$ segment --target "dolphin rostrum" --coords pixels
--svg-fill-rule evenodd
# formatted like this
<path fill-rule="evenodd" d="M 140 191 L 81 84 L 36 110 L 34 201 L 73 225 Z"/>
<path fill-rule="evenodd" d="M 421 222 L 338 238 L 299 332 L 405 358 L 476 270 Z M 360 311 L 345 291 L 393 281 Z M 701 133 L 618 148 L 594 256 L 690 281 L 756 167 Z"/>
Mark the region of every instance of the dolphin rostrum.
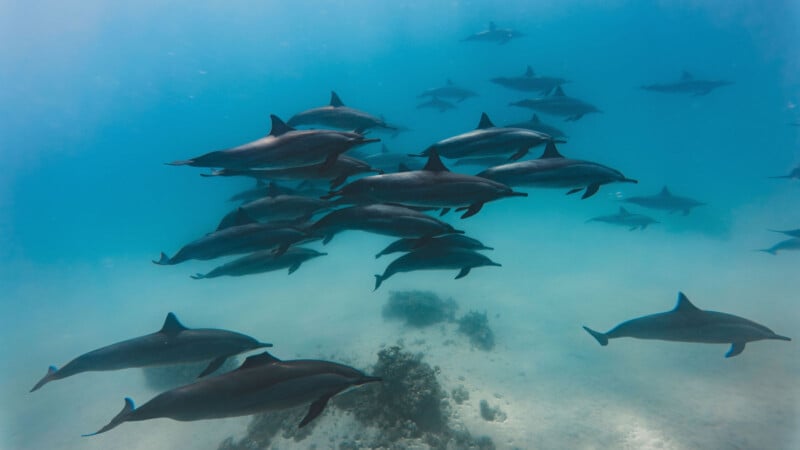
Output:
<path fill-rule="evenodd" d="M 639 196 L 623 199 L 624 202 L 636 204 L 646 208 L 669 211 L 670 213 L 681 212 L 685 215 L 689 214 L 693 208 L 706 204 L 687 197 L 673 195 L 666 185 L 658 194 L 649 196 Z"/>
<path fill-rule="evenodd" d="M 31 392 L 37 390 L 47 383 L 81 373 L 92 371 L 104 371 L 210 361 L 209 365 L 201 372 L 200 377 L 210 374 L 222 366 L 226 359 L 243 352 L 273 346 L 268 343 L 262 343 L 246 335 L 222 329 L 188 329 L 180 323 L 174 313 L 169 312 L 161 329 L 157 332 L 123 341 L 88 352 L 72 360 L 60 369 L 51 366 L 45 376 L 32 388 Z"/>
<path fill-rule="evenodd" d="M 720 87 L 732 84 L 732 82 L 726 81 L 698 80 L 693 75 L 688 72 L 684 71 L 680 80 L 673 82 L 647 85 L 640 87 L 644 90 L 666 93 L 682 93 L 693 94 L 693 96 L 703 96 Z"/>
<path fill-rule="evenodd" d="M 421 270 L 460 270 L 455 279 L 466 277 L 472 268 L 486 266 L 502 266 L 483 255 L 471 250 L 460 248 L 433 247 L 427 248 L 423 247 L 399 257 L 389 264 L 382 275 L 375 274 L 376 281 L 374 290 L 378 289 L 385 280 L 397 273 Z"/>
<path fill-rule="evenodd" d="M 332 91 L 329 105 L 319 107 L 304 111 L 295 115 L 288 120 L 287 124 L 292 127 L 304 125 L 320 125 L 349 130 L 360 130 L 362 131 L 373 128 L 395 129 L 382 119 L 367 113 L 344 105 L 344 104 L 336 92 Z"/>
<path fill-rule="evenodd" d="M 532 99 L 528 99 L 510 103 L 511 106 L 515 106 L 527 108 L 547 114 L 559 116 L 565 116 L 565 121 L 576 121 L 582 118 L 585 114 L 602 112 L 595 106 L 584 101 L 566 95 L 561 87 L 557 85 L 549 95 L 542 97 Z"/>
<path fill-rule="evenodd" d="M 800 166 L 793 168 L 787 175 L 777 176 L 771 176 L 768 178 L 775 179 L 792 179 L 796 180 L 800 179 Z"/>
<path fill-rule="evenodd" d="M 241 276 L 269 272 L 288 268 L 288 273 L 292 275 L 304 262 L 317 257 L 327 255 L 327 253 L 322 253 L 315 250 L 298 247 L 288 249 L 284 254 L 276 255 L 273 251 L 267 250 L 262 250 L 226 263 L 216 268 L 205 274 L 197 274 L 190 277 L 194 279 L 198 279 L 213 278 L 223 276 Z"/>
<path fill-rule="evenodd" d="M 555 88 L 567 82 L 566 79 L 555 77 L 537 76 L 529 64 L 526 71 L 522 76 L 504 77 L 497 77 L 490 80 L 492 82 L 513 90 L 528 92 L 535 91 L 546 93 L 551 91 Z"/>
<path fill-rule="evenodd" d="M 628 227 L 630 231 L 638 229 L 643 230 L 647 228 L 651 224 L 660 223 L 647 215 L 631 213 L 623 207 L 620 207 L 618 213 L 616 214 L 600 216 L 590 219 L 586 222 L 601 222 Z"/>
<path fill-rule="evenodd" d="M 732 357 L 742 353 L 747 342 L 769 339 L 791 341 L 788 337 L 777 335 L 768 328 L 752 321 L 730 314 L 719 312 L 702 310 L 693 305 L 683 293 L 679 293 L 677 304 L 673 310 L 641 317 L 621 323 L 608 332 L 601 333 L 584 326 L 583 328 L 603 346 L 607 345 L 609 339 L 628 337 L 672 341 L 702 343 L 728 343 L 732 345 L 724 357 Z"/>
<path fill-rule="evenodd" d="M 148 420 L 158 418 L 168 418 L 179 421 L 190 421 L 250 415 L 265 411 L 286 409 L 310 403 L 309 410 L 298 426 L 304 427 L 322 413 L 331 397 L 352 387 L 382 380 L 377 377 L 368 376 L 352 367 L 327 361 L 313 360 L 294 360 L 282 361 L 267 353 L 251 356 L 236 370 L 214 377 L 203 379 L 191 384 L 173 389 L 160 394 L 136 409 L 131 398 L 126 398 L 124 407 L 109 423 L 96 432 L 83 436 L 92 436 L 106 432 L 125 422 Z"/>

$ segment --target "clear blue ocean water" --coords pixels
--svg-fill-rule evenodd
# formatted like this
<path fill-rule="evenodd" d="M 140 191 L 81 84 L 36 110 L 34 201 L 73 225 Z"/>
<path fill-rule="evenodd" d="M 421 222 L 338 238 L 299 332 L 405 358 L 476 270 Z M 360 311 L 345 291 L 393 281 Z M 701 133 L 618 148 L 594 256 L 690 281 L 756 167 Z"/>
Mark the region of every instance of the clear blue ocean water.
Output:
<path fill-rule="evenodd" d="M 139 370 L 86 373 L 28 393 L 50 364 L 60 365 L 91 349 L 157 330 L 169 310 L 190 326 L 233 329 L 273 343 L 276 356 L 335 359 L 368 370 L 381 347 L 401 342 L 440 370 L 440 380 L 446 391 L 463 384 L 472 394 L 469 402 L 452 406 L 454 423 L 491 438 L 497 448 L 791 449 L 800 447 L 800 352 L 796 342 L 757 341 L 735 358 L 723 358 L 728 346 L 621 339 L 601 348 L 580 326 L 606 330 L 626 319 L 671 309 L 680 290 L 699 307 L 744 316 L 794 339 L 800 338 L 799 253 L 789 251 L 773 256 L 755 251 L 782 239 L 768 230 L 800 228 L 799 181 L 767 178 L 788 173 L 800 163 L 800 4 L 792 1 L 526 1 L 376 2 L 365 1 L 231 2 L 34 2 L 0 2 L 0 326 L 3 330 L 0 354 L 0 449 L 216 448 L 224 438 L 244 436 L 249 417 L 188 423 L 165 420 L 130 423 L 102 436 L 81 438 L 116 415 L 126 395 L 143 403 L 158 392 L 146 386 Z M 353 231 L 343 233 L 323 248 L 330 255 L 309 262 L 289 277 L 284 272 L 196 281 L 188 275 L 212 269 L 219 261 L 193 261 L 165 268 L 149 261 L 211 231 L 234 205 L 227 198 L 253 184 L 248 179 L 199 177 L 208 169 L 166 166 L 167 162 L 245 143 L 268 134 L 270 113 L 285 119 L 302 110 L 327 104 L 332 89 L 349 105 L 410 129 L 396 137 L 370 132 L 397 153 L 418 153 L 436 141 L 474 129 L 483 111 L 498 125 L 528 119 L 532 113 L 507 103 L 536 95 L 511 91 L 488 81 L 491 77 L 521 75 L 529 64 L 540 74 L 569 78 L 563 90 L 602 109 L 573 123 L 541 113 L 539 117 L 570 135 L 561 153 L 614 166 L 640 184 L 610 184 L 585 201 L 558 190 L 527 190 L 530 196 L 489 202 L 477 216 L 462 220 L 451 213 L 443 218 L 496 249 L 489 255 L 504 267 L 477 268 L 465 279 L 454 280 L 455 270 L 398 274 L 373 293 L 374 278 L 392 259 L 372 257 L 393 238 Z M 424 289 L 457 300 L 460 312 L 486 311 L 498 345 L 489 353 L 459 340 L 453 324 L 420 331 L 380 317 L 390 291 Z M 686 215 L 646 211 L 661 222 L 641 232 L 584 221 L 617 210 L 623 198 L 656 193 L 665 187 L 708 204 Z M 336 448 L 351 424 L 344 414 L 330 411 L 308 440 L 277 443 L 275 448 Z M 449 80 L 479 93 L 446 113 L 418 108 L 418 93 Z M 684 70 L 700 78 L 734 82 L 702 96 L 648 92 L 638 86 L 678 79 Z M 459 41 L 487 27 L 489 21 L 527 34 L 504 44 Z M 504 421 L 483 421 L 478 410 L 481 398 L 503 409 Z M 381 148 L 374 143 L 358 150 L 372 154 Z"/>

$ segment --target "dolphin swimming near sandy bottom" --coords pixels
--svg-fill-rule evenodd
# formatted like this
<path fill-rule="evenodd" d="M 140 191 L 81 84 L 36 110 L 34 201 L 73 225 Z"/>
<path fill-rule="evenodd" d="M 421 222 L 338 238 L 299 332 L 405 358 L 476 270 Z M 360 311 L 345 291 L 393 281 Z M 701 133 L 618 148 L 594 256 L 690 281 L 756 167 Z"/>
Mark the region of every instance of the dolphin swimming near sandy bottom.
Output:
<path fill-rule="evenodd" d="M 331 362 L 318 360 L 294 360 L 282 361 L 265 352 L 249 358 L 236 370 L 214 377 L 203 379 L 191 384 L 173 389 L 160 394 L 136 409 L 131 398 L 126 398 L 124 408 L 109 423 L 96 432 L 83 436 L 92 436 L 106 432 L 125 422 L 165 418 L 181 421 L 205 420 L 250 415 L 265 411 L 286 409 L 310 403 L 309 411 L 299 424 L 301 428 L 308 424 L 323 412 L 330 398 L 352 387 L 382 381 L 379 377 L 368 376 L 355 368 Z"/>
<path fill-rule="evenodd" d="M 406 238 L 400 239 L 392 243 L 381 251 L 375 257 L 376 259 L 381 256 L 399 252 L 408 252 L 424 248 L 458 249 L 473 250 L 493 250 L 493 248 L 485 245 L 478 240 L 461 234 L 447 234 L 442 236 L 425 238 Z"/>
<path fill-rule="evenodd" d="M 393 129 L 393 127 L 380 118 L 365 112 L 345 106 L 336 92 L 332 91 L 329 105 L 315 108 L 298 113 L 292 117 L 287 121 L 287 125 L 294 127 L 304 125 L 319 125 L 349 130 L 357 130 L 362 131 L 373 128 Z"/>
<path fill-rule="evenodd" d="M 695 79 L 693 75 L 688 72 L 684 71 L 679 81 L 647 85 L 640 87 L 644 90 L 665 93 L 684 93 L 693 94 L 693 96 L 703 96 L 720 87 L 732 84 L 734 83 L 728 81 L 702 80 Z"/>
<path fill-rule="evenodd" d="M 658 194 L 647 196 L 637 196 L 625 198 L 622 201 L 635 204 L 647 208 L 661 210 L 665 210 L 671 213 L 678 212 L 682 212 L 684 216 L 689 214 L 693 208 L 706 204 L 687 197 L 673 195 L 666 185 Z"/>
<path fill-rule="evenodd" d="M 510 106 L 515 106 L 527 108 L 547 114 L 559 116 L 565 116 L 565 121 L 576 121 L 580 119 L 585 115 L 591 113 L 599 113 L 603 112 L 590 103 L 566 95 L 560 85 L 558 86 L 548 95 L 543 97 L 528 99 L 510 103 Z"/>
<path fill-rule="evenodd" d="M 638 229 L 642 230 L 646 229 L 649 225 L 660 223 L 647 215 L 631 213 L 623 207 L 620 207 L 618 213 L 616 214 L 600 216 L 589 219 L 587 222 L 601 222 L 628 227 L 630 231 Z"/>
<path fill-rule="evenodd" d="M 157 332 L 123 341 L 88 352 L 74 359 L 59 369 L 53 366 L 49 368 L 48 372 L 30 391 L 36 391 L 48 382 L 61 379 L 84 372 L 97 371 L 110 371 L 123 369 L 194 363 L 210 360 L 209 366 L 198 376 L 202 377 L 213 372 L 223 365 L 226 359 L 237 354 L 260 348 L 272 347 L 272 344 L 260 342 L 249 336 L 231 331 L 219 329 L 190 329 L 181 324 L 173 312 L 169 312 L 161 329 Z"/>
<path fill-rule="evenodd" d="M 766 327 L 752 321 L 730 314 L 719 312 L 702 310 L 693 305 L 683 293 L 679 293 L 677 304 L 673 310 L 641 317 L 624 322 L 605 333 L 598 332 L 585 326 L 583 328 L 603 346 L 607 345 L 609 339 L 625 337 L 684 342 L 731 344 L 730 349 L 724 357 L 734 357 L 744 350 L 746 343 L 766 339 L 790 341 L 790 338 L 778 335 Z"/>
<path fill-rule="evenodd" d="M 454 248 L 424 248 L 424 247 L 399 257 L 389 264 L 382 275 L 375 274 L 376 281 L 374 290 L 378 289 L 385 280 L 397 273 L 421 270 L 452 270 L 457 269 L 460 271 L 454 279 L 459 279 L 468 275 L 472 268 L 486 266 L 502 266 L 484 255 L 470 250 Z"/>
<path fill-rule="evenodd" d="M 775 256 L 780 251 L 795 251 L 800 250 L 800 237 L 795 237 L 778 242 L 769 248 L 758 250 Z"/>
<path fill-rule="evenodd" d="M 216 278 L 222 276 L 241 276 L 269 272 L 288 268 L 288 274 L 292 274 L 305 262 L 314 258 L 327 255 L 327 253 L 319 252 L 315 250 L 299 247 L 290 248 L 281 255 L 277 255 L 272 251 L 268 250 L 256 252 L 251 254 L 234 260 L 217 267 L 205 274 L 197 274 L 190 277 L 196 279 Z"/>

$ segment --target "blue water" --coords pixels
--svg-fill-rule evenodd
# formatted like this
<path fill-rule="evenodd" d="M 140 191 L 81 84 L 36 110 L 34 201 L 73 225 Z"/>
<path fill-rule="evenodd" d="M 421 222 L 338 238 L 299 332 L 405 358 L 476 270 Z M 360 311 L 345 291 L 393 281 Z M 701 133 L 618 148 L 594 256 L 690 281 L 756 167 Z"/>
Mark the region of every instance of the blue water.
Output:
<path fill-rule="evenodd" d="M 343 357 L 367 369 L 381 344 L 420 339 L 420 334 L 379 317 L 389 290 L 426 289 L 457 299 L 462 310 L 487 310 L 499 344 L 491 353 L 444 347 L 439 331 L 420 332 L 426 343 L 413 348 L 441 367 L 446 389 L 465 382 L 473 391 L 471 403 L 458 407 L 459 418 L 475 435 L 488 434 L 499 448 L 797 448 L 800 444 L 800 352 L 795 342 L 766 341 L 750 344 L 738 358 L 723 359 L 727 346 L 616 340 L 603 349 L 579 328 L 583 324 L 605 330 L 624 319 L 670 309 L 681 289 L 700 307 L 744 316 L 797 339 L 800 320 L 798 253 L 753 253 L 781 239 L 767 228 L 800 228 L 797 181 L 766 179 L 787 173 L 800 162 L 800 127 L 787 125 L 800 119 L 800 4 L 788 1 L 570 2 L 240 2 L 65 3 L 46 1 L 0 3 L 0 273 L 2 344 L 0 448 L 215 448 L 224 437 L 243 434 L 248 418 L 188 424 L 163 420 L 131 424 L 94 439 L 79 438 L 114 415 L 127 394 L 142 402 L 156 394 L 142 385 L 138 371 L 85 374 L 27 393 L 49 364 L 62 364 L 85 351 L 157 329 L 167 311 L 176 311 L 188 325 L 235 329 L 275 343 L 275 353 L 285 357 Z M 529 64 L 540 74 L 567 77 L 566 92 L 604 110 L 573 123 L 540 113 L 543 120 L 565 130 L 571 139 L 559 149 L 567 156 L 598 161 L 639 180 L 639 185 L 607 185 L 594 197 L 583 201 L 554 190 L 530 190 L 530 197 L 495 201 L 472 219 L 446 219 L 496 249 L 490 256 L 504 267 L 477 268 L 462 281 L 445 271 L 398 274 L 373 294 L 373 276 L 391 260 L 372 257 L 392 239 L 356 232 L 343 233 L 325 248 L 331 255 L 309 262 L 296 273 L 194 281 L 187 275 L 215 268 L 216 260 L 160 268 L 149 261 L 211 231 L 232 205 L 227 198 L 252 184 L 247 180 L 200 178 L 201 169 L 162 164 L 253 140 L 268 133 L 271 112 L 283 118 L 327 102 L 332 89 L 348 104 L 412 129 L 394 138 L 379 135 L 393 152 L 417 153 L 436 141 L 473 129 L 485 110 L 497 124 L 526 120 L 531 112 L 506 105 L 530 95 L 491 84 L 490 77 L 520 75 Z M 664 187 L 707 203 L 687 216 L 651 212 L 661 223 L 641 232 L 583 221 L 618 209 L 618 198 L 655 193 Z M 417 109 L 417 94 L 449 79 L 480 94 L 446 113 Z M 640 91 L 639 85 L 676 80 L 684 69 L 701 78 L 735 82 L 701 97 Z M 458 41 L 486 27 L 489 19 L 528 34 L 504 45 Z M 477 414 L 481 397 L 497 403 L 509 414 L 506 423 L 484 422 Z"/>

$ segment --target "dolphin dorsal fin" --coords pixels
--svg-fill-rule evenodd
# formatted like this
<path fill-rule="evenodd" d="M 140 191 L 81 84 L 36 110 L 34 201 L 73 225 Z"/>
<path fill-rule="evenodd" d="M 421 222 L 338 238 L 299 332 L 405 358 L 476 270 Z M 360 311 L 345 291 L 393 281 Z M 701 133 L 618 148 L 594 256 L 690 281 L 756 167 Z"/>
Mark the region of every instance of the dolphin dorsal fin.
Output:
<path fill-rule="evenodd" d="M 561 86 L 560 85 L 556 87 L 553 90 L 551 96 L 562 97 L 566 96 Z"/>
<path fill-rule="evenodd" d="M 540 159 L 563 158 L 563 157 L 557 149 L 553 141 L 547 143 L 544 151 Z"/>
<path fill-rule="evenodd" d="M 491 21 L 489 23 L 489 30 L 491 31 L 495 31 L 497 27 L 496 26 L 495 22 Z"/>
<path fill-rule="evenodd" d="M 389 150 L 385 143 L 382 143 L 381 152 L 383 154 L 385 154 L 389 153 Z"/>
<path fill-rule="evenodd" d="M 684 70 L 682 73 L 681 77 L 681 81 L 688 81 L 693 79 L 694 78 L 692 74 L 689 72 Z"/>
<path fill-rule="evenodd" d="M 277 196 L 281 194 L 281 191 L 278 185 L 274 181 L 270 181 L 268 184 L 267 191 L 267 196 L 272 197 Z"/>
<path fill-rule="evenodd" d="M 678 297 L 677 303 L 672 312 L 691 313 L 696 312 L 700 312 L 701 310 L 691 303 L 689 299 L 681 292 L 679 292 Z"/>
<path fill-rule="evenodd" d="M 537 124 L 541 123 L 541 121 L 536 113 L 534 113 L 531 118 L 530 121 L 531 122 Z"/>
<path fill-rule="evenodd" d="M 345 106 L 344 104 L 338 95 L 335 91 L 331 91 L 331 95 L 330 106 L 335 107 L 341 107 Z"/>
<path fill-rule="evenodd" d="M 621 216 L 625 216 L 630 215 L 629 211 L 625 208 L 624 207 L 620 207 L 619 210 L 619 215 Z"/>
<path fill-rule="evenodd" d="M 269 353 L 265 351 L 265 352 L 255 355 L 248 357 L 241 366 L 235 370 L 247 370 L 252 368 L 266 365 L 281 362 L 280 360 Z"/>
<path fill-rule="evenodd" d="M 166 317 L 162 328 L 159 332 L 164 334 L 171 335 L 175 335 L 187 329 L 187 328 L 180 323 L 176 316 L 173 312 L 169 312 Z"/>
<path fill-rule="evenodd" d="M 430 149 L 428 161 L 422 170 L 426 171 L 441 172 L 449 172 L 449 170 L 443 163 L 438 153 L 435 149 Z"/>
<path fill-rule="evenodd" d="M 672 195 L 667 186 L 664 186 L 660 192 L 659 195 L 661 196 L 668 197 L 672 196 Z"/>
<path fill-rule="evenodd" d="M 279 136 L 291 131 L 294 131 L 295 129 L 289 126 L 284 122 L 276 115 L 273 114 L 270 116 L 271 120 L 271 130 L 269 134 L 271 136 Z"/>
<path fill-rule="evenodd" d="M 525 77 L 530 78 L 534 77 L 535 75 L 534 71 L 530 65 L 528 65 L 525 73 L 524 74 Z"/>
<path fill-rule="evenodd" d="M 476 129 L 481 129 L 494 128 L 495 126 L 488 116 L 485 112 L 483 112 L 480 119 L 479 123 Z"/>

